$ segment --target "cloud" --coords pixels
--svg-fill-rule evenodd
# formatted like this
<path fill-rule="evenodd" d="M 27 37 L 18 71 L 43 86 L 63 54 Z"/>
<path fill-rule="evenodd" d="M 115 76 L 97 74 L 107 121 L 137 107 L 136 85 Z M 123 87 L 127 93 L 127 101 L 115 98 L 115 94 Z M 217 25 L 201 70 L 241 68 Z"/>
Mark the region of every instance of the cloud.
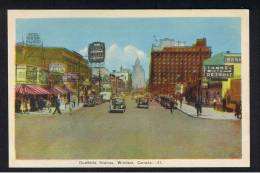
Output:
<path fill-rule="evenodd" d="M 147 60 L 146 56 L 144 52 L 133 45 L 128 45 L 124 47 L 121 47 L 116 44 L 112 44 L 107 48 L 106 53 L 105 65 L 110 71 L 115 70 L 119 70 L 121 66 L 132 70 L 132 66 L 134 65 L 136 59 L 139 58 L 142 65 L 147 64 Z"/>
<path fill-rule="evenodd" d="M 123 48 L 125 49 L 123 49 L 125 54 L 131 58 L 132 57 L 134 57 L 136 59 L 137 57 L 141 60 L 145 58 L 145 53 L 132 45 L 127 45 L 127 46 Z"/>
<path fill-rule="evenodd" d="M 88 52 L 88 47 L 86 45 L 86 47 L 80 50 L 79 53 L 83 56 L 87 56 Z"/>
<path fill-rule="evenodd" d="M 133 45 L 126 45 L 125 47 L 121 47 L 117 44 L 115 43 L 106 47 L 105 67 L 111 72 L 114 70 L 118 71 L 120 68 L 122 66 L 131 70 L 132 70 L 132 66 L 133 66 L 137 57 L 139 58 L 142 65 L 143 65 L 144 69 L 148 68 L 147 65 L 149 60 L 145 54 L 141 49 L 139 49 Z M 79 51 L 81 55 L 87 55 L 87 47 Z"/>

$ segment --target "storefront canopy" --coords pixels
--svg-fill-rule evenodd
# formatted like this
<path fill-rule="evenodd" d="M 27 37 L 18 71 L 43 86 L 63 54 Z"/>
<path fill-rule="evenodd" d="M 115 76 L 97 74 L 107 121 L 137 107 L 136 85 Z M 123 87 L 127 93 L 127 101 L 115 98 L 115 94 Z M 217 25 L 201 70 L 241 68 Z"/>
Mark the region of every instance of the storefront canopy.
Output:
<path fill-rule="evenodd" d="M 68 91 L 67 91 L 61 87 L 56 86 L 51 89 L 53 94 L 58 95 L 64 95 L 68 93 Z"/>
<path fill-rule="evenodd" d="M 64 89 L 68 92 L 72 93 L 76 93 L 76 90 L 68 86 L 65 86 Z"/>
<path fill-rule="evenodd" d="M 21 94 L 36 95 L 48 95 L 53 94 L 46 89 L 40 86 L 34 85 L 16 85 L 16 88 L 15 89 L 17 94 Z"/>

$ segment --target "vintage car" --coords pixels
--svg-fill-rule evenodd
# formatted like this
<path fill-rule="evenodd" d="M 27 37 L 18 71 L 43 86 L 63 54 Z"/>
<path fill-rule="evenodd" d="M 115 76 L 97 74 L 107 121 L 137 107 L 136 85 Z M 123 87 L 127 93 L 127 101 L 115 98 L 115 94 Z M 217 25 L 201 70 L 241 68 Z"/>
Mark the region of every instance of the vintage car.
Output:
<path fill-rule="evenodd" d="M 102 95 L 95 95 L 94 97 L 94 101 L 96 105 L 99 105 L 103 103 L 103 100 Z"/>
<path fill-rule="evenodd" d="M 94 107 L 96 105 L 95 100 L 93 96 L 90 96 L 86 98 L 83 106 L 86 107 Z"/>
<path fill-rule="evenodd" d="M 171 109 L 172 107 L 172 105 L 175 110 L 177 105 L 178 105 L 175 99 L 173 98 L 168 97 L 164 96 L 161 96 L 160 98 L 160 102 L 161 106 L 162 106 L 167 109 Z"/>
<path fill-rule="evenodd" d="M 137 103 L 137 108 L 147 108 L 148 110 L 149 106 L 149 99 L 144 97 L 140 97 L 142 98 L 138 98 Z"/>
<path fill-rule="evenodd" d="M 109 109 L 110 114 L 112 112 L 123 112 L 121 113 L 125 112 L 126 108 L 125 102 L 124 99 L 123 99 L 119 97 L 115 97 L 117 98 L 112 98 L 110 102 Z"/>

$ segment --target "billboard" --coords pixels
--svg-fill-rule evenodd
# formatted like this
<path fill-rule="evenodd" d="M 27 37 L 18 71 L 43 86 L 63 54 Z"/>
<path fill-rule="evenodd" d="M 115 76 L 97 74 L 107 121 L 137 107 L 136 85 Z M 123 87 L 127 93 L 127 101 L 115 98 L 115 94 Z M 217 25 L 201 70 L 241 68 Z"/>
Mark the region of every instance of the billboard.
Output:
<path fill-rule="evenodd" d="M 105 56 L 105 43 L 101 42 L 94 42 L 90 44 L 89 43 L 88 52 L 88 58 L 90 63 L 99 63 L 104 62 Z"/>
<path fill-rule="evenodd" d="M 64 73 L 65 72 L 65 68 L 63 64 L 49 64 L 49 70 L 50 72 L 59 73 Z"/>
<path fill-rule="evenodd" d="M 232 78 L 233 76 L 234 70 L 234 66 L 232 65 L 207 65 L 205 66 L 204 67 L 204 74 L 207 80 L 222 81 L 224 81 L 228 79 L 228 78 Z"/>
<path fill-rule="evenodd" d="M 62 80 L 63 78 L 63 82 L 77 82 L 79 79 L 79 73 L 65 73 L 67 74 L 63 75 Z"/>

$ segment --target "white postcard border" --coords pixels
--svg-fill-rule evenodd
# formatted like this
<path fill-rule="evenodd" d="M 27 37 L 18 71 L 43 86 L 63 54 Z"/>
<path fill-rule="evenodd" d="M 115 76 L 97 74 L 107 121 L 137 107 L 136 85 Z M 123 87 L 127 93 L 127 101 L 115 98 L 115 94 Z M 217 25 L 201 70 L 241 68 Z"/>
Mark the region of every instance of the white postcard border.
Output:
<path fill-rule="evenodd" d="M 197 9 L 199 10 L 8 10 L 8 79 L 9 125 L 9 167 L 87 167 L 136 167 L 250 167 L 250 104 L 249 86 L 250 82 L 249 67 L 249 10 L 234 9 L 232 10 L 204 10 Z M 141 17 L 145 18 L 166 17 L 241 17 L 241 56 L 242 62 L 241 67 L 242 89 L 242 116 L 243 114 L 242 123 L 242 158 L 240 159 L 130 159 L 88 160 L 17 160 L 15 156 L 15 111 L 14 107 L 15 97 L 15 63 L 16 23 L 16 19 L 21 18 L 96 18 L 125 18 L 129 17 L 136 18 Z M 124 163 L 126 164 L 119 164 L 118 162 Z"/>

